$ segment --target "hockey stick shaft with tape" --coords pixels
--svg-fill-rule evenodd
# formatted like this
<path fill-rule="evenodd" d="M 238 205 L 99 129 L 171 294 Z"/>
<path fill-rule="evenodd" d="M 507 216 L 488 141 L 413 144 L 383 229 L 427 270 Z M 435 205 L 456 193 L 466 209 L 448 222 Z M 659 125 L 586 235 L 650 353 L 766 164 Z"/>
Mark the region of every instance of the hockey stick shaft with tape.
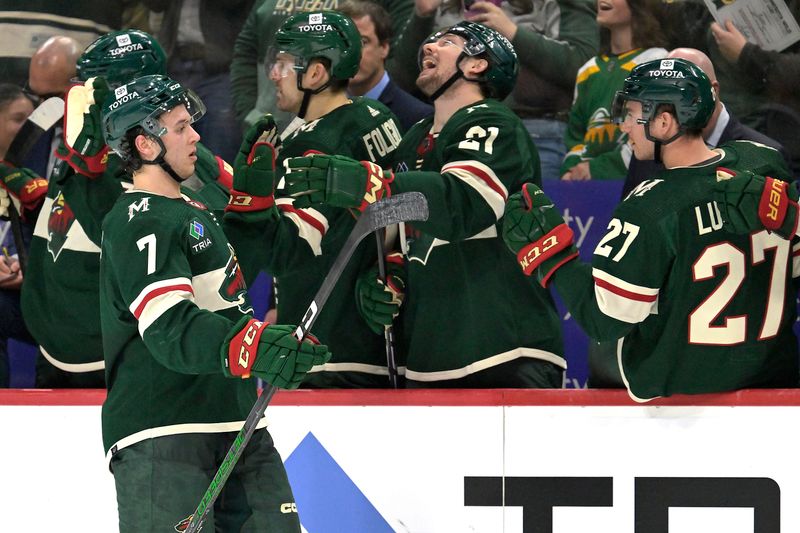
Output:
<path fill-rule="evenodd" d="M 427 200 L 420 192 L 401 193 L 369 205 L 360 216 L 309 306 L 295 332 L 295 337 L 301 342 L 312 327 L 349 260 L 359 244 L 367 235 L 387 226 L 401 222 L 427 220 L 428 216 Z M 185 531 L 191 533 L 199 531 L 206 515 L 215 502 L 256 428 L 277 389 L 268 383 L 256 401 L 199 504 L 192 516 Z"/>

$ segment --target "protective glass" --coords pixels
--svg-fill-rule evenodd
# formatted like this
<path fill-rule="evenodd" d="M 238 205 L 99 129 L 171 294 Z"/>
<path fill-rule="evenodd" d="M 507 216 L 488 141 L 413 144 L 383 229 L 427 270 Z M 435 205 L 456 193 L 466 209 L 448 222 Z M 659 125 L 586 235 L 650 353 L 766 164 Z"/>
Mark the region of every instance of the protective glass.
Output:
<path fill-rule="evenodd" d="M 612 121 L 617 125 L 622 125 L 623 123 L 632 124 L 646 124 L 649 120 L 644 116 L 645 112 L 645 108 L 643 104 L 642 115 L 637 117 L 632 115 L 626 107 L 625 104 L 632 99 L 622 91 L 617 91 L 613 100 L 611 112 Z"/>
<path fill-rule="evenodd" d="M 271 50 L 268 54 L 265 63 L 265 70 L 268 78 L 276 77 L 281 79 L 287 77 L 293 71 L 302 70 L 302 67 L 298 65 L 295 57 L 279 50 Z"/>
<path fill-rule="evenodd" d="M 206 108 L 199 96 L 190 89 L 184 91 L 171 97 L 160 105 L 141 122 L 142 127 L 149 133 L 160 137 L 167 133 L 167 128 L 162 125 L 158 119 L 162 114 L 180 105 L 184 105 L 190 116 L 190 123 L 194 123 L 205 115 Z"/>

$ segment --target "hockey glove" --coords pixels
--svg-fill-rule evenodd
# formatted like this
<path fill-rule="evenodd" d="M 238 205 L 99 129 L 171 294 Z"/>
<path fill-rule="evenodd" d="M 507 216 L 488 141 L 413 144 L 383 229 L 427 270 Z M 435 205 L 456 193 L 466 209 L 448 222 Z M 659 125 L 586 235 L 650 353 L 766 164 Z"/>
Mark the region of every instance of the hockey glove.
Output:
<path fill-rule="evenodd" d="M 243 212 L 260 211 L 274 209 L 275 163 L 280 142 L 277 130 L 277 126 L 271 115 L 266 115 L 250 127 L 246 133 L 234 162 L 233 188 L 226 211 Z"/>
<path fill-rule="evenodd" d="M 252 375 L 263 379 L 275 387 L 287 389 L 295 389 L 300 385 L 306 374 L 313 366 L 323 364 L 329 360 L 331 355 L 325 345 L 321 345 L 310 335 L 300 343 L 293 335 L 296 327 L 284 325 L 270 325 L 245 316 L 232 329 L 221 348 L 222 362 L 225 376 L 247 378 Z"/>
<path fill-rule="evenodd" d="M 535 273 L 538 281 L 543 287 L 547 286 L 551 277 L 562 265 L 578 256 L 578 251 L 573 242 L 573 232 L 565 222 L 552 202 L 538 186 L 526 182 L 520 192 L 511 195 L 507 203 L 503 225 L 503 237 L 508 248 L 517 255 L 517 259 L 524 273 L 529 276 Z"/>
<path fill-rule="evenodd" d="M 377 164 L 367 161 L 357 161 L 348 157 L 332 155 L 314 155 L 289 159 L 285 162 L 287 169 L 285 176 L 287 193 L 295 199 L 294 206 L 304 208 L 313 204 L 324 203 L 334 206 L 346 208 L 355 208 L 362 212 L 369 205 L 384 197 L 391 196 L 390 184 L 394 179 L 394 173 L 390 170 L 384 170 Z"/>
<path fill-rule="evenodd" d="M 37 211 L 42 204 L 46 196 L 48 186 L 48 182 L 29 169 L 13 167 L 4 162 L 0 161 L 0 185 L 5 190 L 23 219 L 27 219 L 28 215 Z M 6 206 L 0 216 L 8 217 L 8 207 Z"/>
<path fill-rule="evenodd" d="M 386 256 L 386 269 L 387 281 L 385 285 L 379 277 L 377 265 L 360 276 L 356 283 L 356 301 L 358 311 L 370 329 L 377 334 L 382 335 L 387 327 L 391 326 L 394 318 L 398 316 L 404 298 L 405 282 L 402 254 L 397 253 Z"/>
<path fill-rule="evenodd" d="M 73 86 L 67 93 L 64 121 L 64 143 L 58 147 L 56 156 L 67 162 L 77 173 L 93 178 L 100 176 L 105 170 L 107 162 L 108 147 L 106 146 L 102 131 L 101 108 L 104 101 L 110 94 L 110 89 L 107 83 L 103 78 L 98 77 L 87 80 L 84 85 Z"/>
<path fill-rule="evenodd" d="M 766 228 L 789 240 L 796 234 L 798 227 L 798 191 L 794 184 L 790 184 L 773 178 L 760 176 L 748 171 L 732 171 L 719 167 L 717 171 L 717 182 L 715 188 L 714 198 L 723 220 L 723 227 L 731 233 L 744 234 Z"/>

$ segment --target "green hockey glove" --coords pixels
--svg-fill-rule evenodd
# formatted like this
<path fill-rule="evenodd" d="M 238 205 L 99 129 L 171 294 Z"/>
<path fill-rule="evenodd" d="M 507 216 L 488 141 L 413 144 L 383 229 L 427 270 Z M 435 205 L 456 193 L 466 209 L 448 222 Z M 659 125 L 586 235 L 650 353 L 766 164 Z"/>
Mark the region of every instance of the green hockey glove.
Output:
<path fill-rule="evenodd" d="M 104 101 L 109 95 L 111 91 L 106 81 L 102 78 L 96 77 L 86 81 L 84 85 L 75 85 L 67 92 L 64 122 L 64 142 L 57 148 L 56 156 L 65 161 L 78 173 L 94 179 L 99 176 L 105 171 L 108 151 L 102 131 L 101 108 Z"/>
<path fill-rule="evenodd" d="M 578 257 L 578 251 L 573 242 L 573 233 L 552 202 L 538 186 L 526 182 L 520 191 L 510 196 L 506 206 L 503 228 L 503 238 L 509 249 L 517 255 L 517 259 L 526 276 L 535 273 L 540 284 L 545 288 L 555 271 L 569 261 Z"/>
<path fill-rule="evenodd" d="M 48 182 L 29 169 L 25 168 L 16 168 L 3 161 L 0 161 L 0 186 L 5 190 L 23 219 L 27 219 L 28 215 L 36 212 L 42 204 L 46 196 L 48 186 Z M 8 206 L 0 216 L 8 216 Z"/>
<path fill-rule="evenodd" d="M 385 329 L 392 325 L 393 319 L 397 317 L 404 299 L 405 277 L 402 255 L 397 253 L 386 256 L 386 270 L 387 280 L 386 284 L 380 279 L 377 266 L 370 269 L 360 276 L 356 283 L 356 301 L 358 311 L 371 330 L 377 334 L 382 335 Z"/>
<path fill-rule="evenodd" d="M 301 343 L 292 335 L 297 327 L 284 325 L 270 325 L 245 316 L 232 329 L 221 348 L 221 355 L 225 376 L 247 378 L 252 375 L 263 379 L 275 387 L 287 389 L 295 389 L 300 385 L 308 371 L 314 366 L 323 364 L 329 360 L 331 355 L 325 345 L 321 345 L 311 336 L 307 336 Z"/>
<path fill-rule="evenodd" d="M 345 208 L 355 208 L 362 212 L 369 204 L 391 195 L 390 183 L 395 179 L 392 170 L 382 170 L 378 164 L 367 161 L 358 161 L 348 157 L 333 155 L 312 155 L 304 157 L 291 158 L 285 161 L 287 172 L 284 177 L 286 181 L 286 192 L 295 199 L 294 203 L 295 207 L 308 207 L 314 204 L 322 203 Z"/>
<path fill-rule="evenodd" d="M 260 211 L 274 209 L 275 162 L 280 143 L 276 123 L 271 115 L 265 115 L 249 128 L 244 137 L 238 153 L 234 161 L 233 188 L 226 211 L 243 212 Z"/>
<path fill-rule="evenodd" d="M 717 171 L 717 181 L 714 193 L 714 198 L 723 220 L 723 227 L 730 233 L 744 234 L 763 229 L 773 231 L 784 238 L 791 239 L 798 231 L 798 192 L 796 186 L 770 177 L 763 177 L 748 171 L 733 171 L 719 167 Z"/>

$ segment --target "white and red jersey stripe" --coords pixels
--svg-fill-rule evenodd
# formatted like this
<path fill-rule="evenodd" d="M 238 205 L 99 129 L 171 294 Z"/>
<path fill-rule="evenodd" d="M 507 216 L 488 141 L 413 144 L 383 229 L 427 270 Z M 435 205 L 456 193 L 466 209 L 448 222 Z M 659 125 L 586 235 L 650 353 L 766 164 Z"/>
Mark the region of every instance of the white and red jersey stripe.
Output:
<path fill-rule="evenodd" d="M 483 198 L 495 214 L 497 221 L 503 216 L 506 202 L 508 197 L 508 190 L 492 169 L 486 165 L 474 160 L 451 161 L 443 166 L 440 172 L 443 174 L 448 173 L 463 181 L 475 189 Z"/>
<path fill-rule="evenodd" d="M 128 307 L 130 311 L 138 321 L 138 330 L 142 337 L 148 327 L 172 307 L 185 300 L 194 301 L 194 293 L 191 280 L 184 277 L 157 281 L 146 286 Z"/>
<path fill-rule="evenodd" d="M 610 317 L 624 322 L 633 324 L 642 322 L 652 313 L 656 313 L 659 293 L 659 288 L 653 288 L 636 285 L 625 281 L 597 268 L 593 268 L 593 273 L 596 301 L 601 312 Z"/>
<path fill-rule="evenodd" d="M 309 246 L 316 257 L 322 254 L 321 245 L 322 240 L 329 228 L 329 224 L 327 218 L 318 210 L 311 208 L 299 209 L 294 207 L 292 198 L 277 198 L 275 203 L 281 213 L 294 223 L 297 226 L 299 235 Z"/>
<path fill-rule="evenodd" d="M 792 278 L 796 278 L 800 276 L 800 241 L 798 241 L 793 243 L 792 248 Z"/>

